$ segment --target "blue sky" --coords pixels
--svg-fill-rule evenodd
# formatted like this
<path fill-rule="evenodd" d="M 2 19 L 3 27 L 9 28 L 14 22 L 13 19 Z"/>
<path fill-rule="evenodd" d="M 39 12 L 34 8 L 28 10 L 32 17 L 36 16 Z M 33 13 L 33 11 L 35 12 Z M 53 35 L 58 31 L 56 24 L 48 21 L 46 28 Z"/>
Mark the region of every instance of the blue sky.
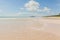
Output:
<path fill-rule="evenodd" d="M 38 16 L 39 15 L 39 16 L 42 16 L 42 15 L 53 15 L 53 14 L 57 14 L 60 13 L 60 0 L 0 0 L 0 16 L 21 16 L 22 14 L 23 16 L 35 15 L 35 16 Z M 33 6 L 30 7 L 27 6 L 34 4 Z M 35 5 L 34 9 L 31 8 Z M 33 3 L 28 3 L 33 1 Z M 26 4 L 27 4 L 27 5 Z M 26 6 L 25 5 L 26 5 Z M 32 11 L 33 10 L 33 11 Z M 37 11 L 38 10 L 38 11 Z"/>

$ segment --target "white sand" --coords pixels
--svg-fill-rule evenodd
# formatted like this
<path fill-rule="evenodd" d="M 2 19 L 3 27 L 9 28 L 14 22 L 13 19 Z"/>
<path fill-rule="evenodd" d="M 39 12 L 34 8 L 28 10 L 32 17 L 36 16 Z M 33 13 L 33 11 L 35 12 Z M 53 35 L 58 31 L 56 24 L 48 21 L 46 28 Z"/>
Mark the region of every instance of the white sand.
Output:
<path fill-rule="evenodd" d="M 20 18 L 14 19 L 16 18 L 12 19 L 11 18 L 9 19 L 5 18 L 7 19 L 3 18 L 1 18 L 0 21 L 0 40 L 60 40 L 60 22 L 59 24 L 60 20 L 60 19 L 55 20 L 57 19 L 45 18 L 22 18 L 18 19 Z"/>

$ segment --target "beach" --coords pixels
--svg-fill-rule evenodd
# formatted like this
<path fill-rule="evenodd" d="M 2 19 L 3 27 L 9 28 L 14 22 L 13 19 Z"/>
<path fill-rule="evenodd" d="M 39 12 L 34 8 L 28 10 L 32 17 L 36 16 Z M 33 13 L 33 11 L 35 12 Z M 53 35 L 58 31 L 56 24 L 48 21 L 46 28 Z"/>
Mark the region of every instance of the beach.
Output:
<path fill-rule="evenodd" d="M 60 18 L 0 18 L 0 40 L 60 40 Z"/>

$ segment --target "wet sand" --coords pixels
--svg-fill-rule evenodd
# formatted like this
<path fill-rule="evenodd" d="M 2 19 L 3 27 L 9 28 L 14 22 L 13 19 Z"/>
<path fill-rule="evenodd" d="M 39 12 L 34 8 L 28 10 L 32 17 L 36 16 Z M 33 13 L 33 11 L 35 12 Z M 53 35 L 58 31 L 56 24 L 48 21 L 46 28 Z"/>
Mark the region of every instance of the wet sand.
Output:
<path fill-rule="evenodd" d="M 0 18 L 0 40 L 60 40 L 60 22 L 59 24 L 60 20 L 60 19 L 55 20 L 57 19 L 53 19 L 49 18 L 51 19 L 47 18 L 18 18 L 14 19 L 16 18 L 13 19 L 9 18 L 11 19 L 5 18 Z"/>

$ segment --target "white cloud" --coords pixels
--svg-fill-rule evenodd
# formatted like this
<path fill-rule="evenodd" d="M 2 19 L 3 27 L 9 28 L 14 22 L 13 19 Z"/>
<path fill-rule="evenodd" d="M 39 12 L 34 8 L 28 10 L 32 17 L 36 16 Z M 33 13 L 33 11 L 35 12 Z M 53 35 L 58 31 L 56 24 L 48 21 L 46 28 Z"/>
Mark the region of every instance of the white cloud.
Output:
<path fill-rule="evenodd" d="M 37 11 L 39 9 L 40 5 L 39 3 L 33 0 L 30 0 L 29 2 L 24 5 L 25 9 L 27 9 L 29 11 Z"/>
<path fill-rule="evenodd" d="M 49 7 L 44 7 L 43 12 L 50 12 L 52 10 L 48 8 Z"/>
<path fill-rule="evenodd" d="M 24 5 L 24 8 L 29 11 L 31 11 L 35 12 L 33 11 L 37 12 L 35 11 L 40 12 L 50 12 L 50 10 L 52 10 L 47 7 L 42 8 L 44 9 L 40 9 L 40 4 L 37 2 L 33 0 L 30 0 L 29 2 Z"/>
<path fill-rule="evenodd" d="M 24 10 L 24 8 L 20 8 L 20 10 Z"/>
<path fill-rule="evenodd" d="M 41 6 L 39 3 L 33 0 L 31 0 L 25 4 L 23 8 L 20 8 L 20 12 L 18 13 L 18 15 L 22 15 L 22 14 L 25 14 L 23 12 L 21 12 L 21 10 L 24 10 L 24 11 L 29 11 L 29 12 L 41 12 L 41 13 L 49 13 L 52 10 L 49 8 L 48 7 L 41 8 L 40 6 Z M 37 15 L 40 15 L 37 13 Z M 33 13 L 32 14 L 33 15 Z M 26 13 L 25 13 L 26 14 Z M 29 14 L 29 13 L 28 13 Z"/>

